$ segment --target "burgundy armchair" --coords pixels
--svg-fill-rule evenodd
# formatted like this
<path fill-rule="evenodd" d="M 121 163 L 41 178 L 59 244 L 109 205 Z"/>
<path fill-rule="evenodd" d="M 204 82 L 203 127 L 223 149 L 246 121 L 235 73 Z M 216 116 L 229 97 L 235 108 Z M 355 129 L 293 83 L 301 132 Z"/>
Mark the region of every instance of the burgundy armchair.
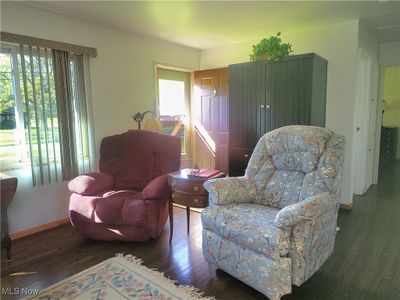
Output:
<path fill-rule="evenodd" d="M 143 130 L 131 130 L 121 134 L 106 137 L 102 140 L 100 152 L 100 173 L 91 173 L 79 176 L 70 181 L 68 187 L 72 193 L 69 207 L 71 223 L 78 232 L 84 236 L 99 240 L 113 240 L 142 241 L 158 237 L 161 233 L 168 217 L 168 202 L 171 195 L 166 174 L 180 169 L 180 138 Z"/>

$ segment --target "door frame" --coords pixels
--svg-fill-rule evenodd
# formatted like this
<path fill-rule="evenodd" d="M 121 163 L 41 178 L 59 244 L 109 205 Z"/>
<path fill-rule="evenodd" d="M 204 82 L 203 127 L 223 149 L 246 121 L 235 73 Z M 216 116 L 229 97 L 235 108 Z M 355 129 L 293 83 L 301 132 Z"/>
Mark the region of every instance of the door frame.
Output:
<path fill-rule="evenodd" d="M 353 139 L 354 143 L 352 157 L 353 155 L 353 170 L 357 170 L 359 176 L 355 176 L 353 179 L 353 193 L 361 195 L 364 194 L 373 182 L 374 174 L 374 159 L 368 161 L 369 153 L 369 137 L 371 128 L 371 124 L 377 124 L 377 114 L 374 116 L 371 115 L 371 109 L 372 105 L 377 105 L 377 100 L 371 105 L 371 100 L 374 96 L 373 93 L 374 85 L 378 84 L 378 82 L 374 82 L 374 68 L 378 63 L 365 51 L 359 48 L 358 52 L 357 75 L 356 96 L 354 114 L 354 130 Z M 372 167 L 372 176 L 367 176 L 367 170 Z M 371 156 L 375 158 L 376 147 L 373 148 L 375 153 Z"/>
<path fill-rule="evenodd" d="M 187 131 L 185 135 L 185 138 L 188 144 L 186 147 L 186 154 L 181 156 L 181 168 L 192 167 L 193 146 L 192 135 L 192 108 L 193 90 L 194 80 L 193 73 L 195 69 L 188 68 L 154 61 L 153 66 L 153 70 L 155 89 L 155 98 L 153 111 L 154 111 L 157 117 L 160 117 L 159 106 L 159 95 L 158 78 L 157 69 L 159 68 L 173 71 L 182 72 L 188 73 L 189 77 L 189 97 L 186 110 L 188 114 L 189 118 L 187 126 Z"/>
<path fill-rule="evenodd" d="M 376 148 L 374 160 L 374 164 L 373 183 L 377 185 L 379 178 L 379 174 L 380 152 L 380 147 L 381 133 L 383 114 L 382 114 L 384 107 L 383 103 L 384 97 L 384 74 L 385 68 L 391 67 L 395 67 L 400 66 L 400 63 L 393 61 L 393 62 L 382 64 L 380 66 L 379 89 L 379 97 L 377 113 L 376 132 L 376 137 L 375 146 Z"/>

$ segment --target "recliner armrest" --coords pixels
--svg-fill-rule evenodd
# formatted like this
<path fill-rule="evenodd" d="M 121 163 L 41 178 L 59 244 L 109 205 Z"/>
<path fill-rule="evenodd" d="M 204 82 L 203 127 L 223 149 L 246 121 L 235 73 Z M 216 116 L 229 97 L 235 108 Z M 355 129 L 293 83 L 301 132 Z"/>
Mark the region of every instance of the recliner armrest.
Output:
<path fill-rule="evenodd" d="M 211 179 L 207 181 L 203 184 L 204 188 L 209 192 L 209 205 L 225 205 L 233 203 L 247 203 L 254 202 L 256 195 L 256 187 L 254 181 L 247 177 L 243 176 L 244 177 L 230 177 Z"/>
<path fill-rule="evenodd" d="M 328 193 L 323 193 L 313 196 L 311 196 L 300 202 L 289 205 L 285 207 L 279 211 L 275 218 L 275 224 L 279 227 L 283 229 L 288 229 L 302 221 L 309 221 L 317 218 L 324 214 L 333 209 L 337 210 L 336 202 L 334 198 Z"/>
<path fill-rule="evenodd" d="M 155 178 L 146 185 L 142 192 L 144 199 L 162 199 L 170 197 L 171 193 L 171 191 L 170 187 L 168 183 L 168 179 L 167 175 L 162 175 Z"/>
<path fill-rule="evenodd" d="M 71 192 L 85 196 L 90 196 L 95 195 L 100 192 L 112 188 L 114 185 L 114 177 L 107 173 L 98 173 L 92 172 L 94 173 L 89 173 L 78 176 L 73 179 L 68 183 L 68 187 Z"/>

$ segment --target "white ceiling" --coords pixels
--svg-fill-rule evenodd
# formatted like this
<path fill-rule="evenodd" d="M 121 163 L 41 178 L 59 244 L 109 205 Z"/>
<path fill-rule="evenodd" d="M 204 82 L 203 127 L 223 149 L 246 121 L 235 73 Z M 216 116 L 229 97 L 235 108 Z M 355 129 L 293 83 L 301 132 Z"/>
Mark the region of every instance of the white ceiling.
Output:
<path fill-rule="evenodd" d="M 203 49 L 257 39 L 279 31 L 286 32 L 308 27 L 317 26 L 359 18 L 365 19 L 366 25 L 375 31 L 380 41 L 400 40 L 400 1 L 382 1 L 278 1 L 272 2 L 260 1 L 256 2 L 246 1 L 119 1 L 44 1 L 22 2 L 25 4 L 75 18 L 103 25 L 111 28 L 162 39 L 199 49 Z"/>

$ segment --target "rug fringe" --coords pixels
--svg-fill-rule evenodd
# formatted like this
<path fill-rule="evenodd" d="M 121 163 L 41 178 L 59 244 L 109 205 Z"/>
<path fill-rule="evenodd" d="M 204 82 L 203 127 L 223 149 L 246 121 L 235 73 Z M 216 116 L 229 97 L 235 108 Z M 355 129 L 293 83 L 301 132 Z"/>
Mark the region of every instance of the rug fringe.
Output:
<path fill-rule="evenodd" d="M 124 253 L 116 253 L 115 256 L 118 257 L 122 258 L 126 260 L 131 263 L 135 264 L 137 266 L 143 268 L 143 271 L 146 271 L 156 276 L 160 277 L 161 280 L 165 280 L 172 284 L 177 288 L 181 290 L 190 295 L 193 299 L 200 300 L 217 300 L 215 299 L 217 298 L 213 297 L 204 296 L 203 292 L 197 288 L 193 286 L 187 285 L 178 285 L 177 281 L 166 277 L 164 273 L 159 271 L 158 270 L 153 268 L 149 268 L 143 265 L 143 260 L 132 255 L 128 254 L 129 255 L 124 255 Z"/>

